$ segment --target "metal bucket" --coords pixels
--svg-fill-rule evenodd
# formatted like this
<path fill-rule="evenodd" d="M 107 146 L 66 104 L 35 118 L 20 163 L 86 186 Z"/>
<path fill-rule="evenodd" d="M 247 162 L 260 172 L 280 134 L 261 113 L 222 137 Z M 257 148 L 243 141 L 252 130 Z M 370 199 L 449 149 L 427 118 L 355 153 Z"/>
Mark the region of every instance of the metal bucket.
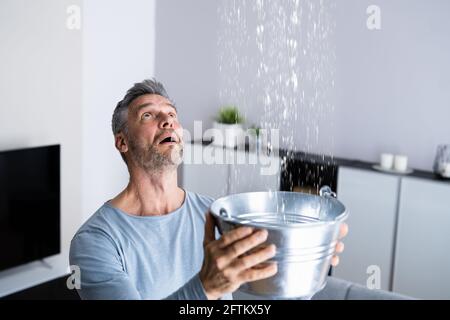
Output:
<path fill-rule="evenodd" d="M 211 204 L 211 212 L 216 219 L 221 234 L 243 225 L 269 230 L 266 244 L 276 244 L 276 254 L 268 263 L 276 262 L 278 266 L 277 274 L 269 278 L 247 283 L 241 286 L 240 291 L 269 298 L 282 299 L 300 298 L 308 299 L 325 286 L 329 269 L 338 239 L 340 225 L 347 217 L 345 206 L 335 198 L 336 194 L 328 187 L 323 187 L 320 191 L 320 196 L 295 192 L 253 192 L 229 195 L 218 199 Z"/>

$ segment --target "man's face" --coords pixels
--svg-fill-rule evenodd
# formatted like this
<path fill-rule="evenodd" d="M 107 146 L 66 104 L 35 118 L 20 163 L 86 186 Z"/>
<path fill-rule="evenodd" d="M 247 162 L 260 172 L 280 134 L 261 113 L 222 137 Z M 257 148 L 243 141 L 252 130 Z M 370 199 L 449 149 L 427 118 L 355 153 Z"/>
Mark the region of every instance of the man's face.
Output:
<path fill-rule="evenodd" d="M 170 167 L 176 167 L 181 161 L 183 149 L 182 129 L 177 117 L 177 111 L 171 102 L 167 99 L 161 96 L 152 94 L 147 94 L 137 98 L 130 103 L 128 110 L 128 132 L 127 136 L 128 144 L 128 151 L 133 161 L 139 166 L 143 168 L 147 171 L 161 170 Z"/>

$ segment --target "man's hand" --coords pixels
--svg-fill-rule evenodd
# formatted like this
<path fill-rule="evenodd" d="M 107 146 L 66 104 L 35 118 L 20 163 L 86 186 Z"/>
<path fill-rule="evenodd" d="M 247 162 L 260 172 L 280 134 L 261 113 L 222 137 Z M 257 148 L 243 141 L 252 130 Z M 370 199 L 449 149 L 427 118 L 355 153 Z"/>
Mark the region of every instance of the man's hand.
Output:
<path fill-rule="evenodd" d="M 343 238 L 347 235 L 348 231 L 348 226 L 346 223 L 342 223 L 340 227 L 339 239 L 341 240 Z M 335 249 L 336 253 L 337 254 L 342 253 L 344 250 L 344 243 L 340 241 L 337 244 Z M 331 264 L 334 268 L 335 267 L 339 264 L 339 258 L 336 254 L 332 257 Z"/>
<path fill-rule="evenodd" d="M 256 230 L 250 227 L 239 227 L 225 234 L 219 239 L 215 241 L 215 224 L 212 216 L 208 211 L 206 218 L 204 245 L 204 261 L 199 275 L 206 293 L 207 299 L 217 299 L 227 293 L 231 293 L 237 290 L 243 283 L 262 279 L 270 277 L 276 274 L 277 270 L 277 263 L 270 263 L 265 265 L 261 263 L 273 257 L 276 253 L 276 249 L 274 245 L 257 248 L 256 247 L 266 241 L 268 235 L 267 230 Z"/>

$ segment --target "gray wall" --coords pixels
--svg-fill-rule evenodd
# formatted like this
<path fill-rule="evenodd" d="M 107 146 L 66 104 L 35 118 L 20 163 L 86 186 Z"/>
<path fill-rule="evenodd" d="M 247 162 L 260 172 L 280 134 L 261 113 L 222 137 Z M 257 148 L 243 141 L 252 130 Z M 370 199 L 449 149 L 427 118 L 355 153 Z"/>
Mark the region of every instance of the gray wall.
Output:
<path fill-rule="evenodd" d="M 210 124 L 218 102 L 217 44 L 217 2 L 208 0 L 185 1 L 173 0 L 156 1 L 156 19 L 155 26 L 156 30 L 155 49 L 155 76 L 164 83 L 169 94 L 175 102 L 179 110 L 179 115 L 185 128 L 192 130 L 194 120 L 202 120 Z"/>
<path fill-rule="evenodd" d="M 0 96 L 2 104 L 0 108 L 0 149 L 18 148 L 58 143 L 62 145 L 61 164 L 62 254 L 45 259 L 52 269 L 38 261 L 0 272 L 0 296 L 8 294 L 68 274 L 68 254 L 70 241 L 78 228 L 98 207 L 121 191 L 128 183 L 128 171 L 115 147 L 111 127 L 111 117 L 117 102 L 134 82 L 154 76 L 155 19 L 154 0 L 132 0 L 127 2 L 120 0 L 1 0 L 0 5 Z M 81 9 L 81 30 L 70 30 L 66 28 L 67 9 L 68 5 L 78 5 Z"/>
<path fill-rule="evenodd" d="M 228 2 L 198 0 L 184 4 L 173 1 L 157 1 L 156 75 L 168 84 L 170 92 L 181 107 L 183 119 L 189 129 L 193 120 L 204 120 L 207 127 L 219 105 L 225 102 L 236 102 L 242 108 L 250 123 L 269 120 L 280 123 L 285 136 L 294 136 L 292 141 L 287 137 L 283 143 L 298 149 L 377 162 L 380 152 L 404 153 L 409 156 L 411 166 L 430 170 L 438 143 L 450 143 L 450 127 L 447 123 L 450 116 L 450 82 L 448 78 L 450 66 L 450 38 L 446 33 L 450 28 L 448 16 L 450 4 L 447 0 L 379 0 L 374 2 L 365 0 L 325 1 L 326 13 L 331 15 L 330 23 L 335 25 L 325 39 L 313 41 L 307 56 L 297 64 L 299 73 L 305 72 L 303 80 L 299 85 L 305 90 L 306 100 L 293 95 L 295 109 L 289 108 L 289 119 L 297 118 L 296 122 L 286 121 L 275 111 L 281 103 L 268 108 L 264 103 L 261 87 L 277 88 L 269 79 L 262 85 L 255 80 L 258 60 L 255 39 L 256 18 L 250 10 L 242 11 L 249 30 L 244 39 L 235 32 L 236 47 L 226 47 L 226 51 L 217 51 L 217 44 L 224 46 L 217 36 L 228 32 L 217 14 L 219 6 Z M 366 9 L 371 3 L 381 7 L 382 30 L 371 31 L 366 28 Z M 311 87 L 307 74 L 313 65 L 310 60 L 320 56 L 323 60 L 322 71 L 323 77 Z M 232 66 L 228 68 L 219 57 L 237 58 L 245 62 L 237 76 Z M 305 31 L 313 26 L 309 22 L 298 35 L 299 49 L 303 49 Z M 320 88 L 320 97 L 313 102 L 315 88 Z M 241 1 L 240 6 L 252 7 L 250 1 Z M 218 70 L 218 61 L 222 61 L 222 71 Z M 330 87 L 329 79 L 334 79 L 334 87 Z M 234 23 L 232 28 L 239 28 L 239 23 Z M 279 95 L 287 95 L 282 88 Z M 314 21 L 317 11 L 309 21 Z"/>
<path fill-rule="evenodd" d="M 115 0 L 85 0 L 83 10 L 84 14 L 83 47 L 83 138 L 82 176 L 83 219 L 87 219 L 106 201 L 112 198 L 126 187 L 129 175 L 126 166 L 114 145 L 114 139 L 111 129 L 111 120 L 113 111 L 118 101 L 122 99 L 127 90 L 136 82 L 154 76 L 154 51 L 155 23 L 154 0 L 133 0 L 129 1 Z"/>
<path fill-rule="evenodd" d="M 339 155 L 374 160 L 381 151 L 388 151 L 410 155 L 412 166 L 430 170 L 438 143 L 450 143 L 450 38 L 448 33 L 450 29 L 450 2 L 445 0 L 386 0 L 370 1 L 352 0 L 346 1 L 346 5 L 337 7 L 337 82 L 338 99 L 336 105 L 336 126 L 338 130 L 336 138 L 336 150 Z M 376 2 L 381 7 L 382 19 L 382 29 L 378 31 L 370 31 L 365 27 L 364 12 L 368 5 Z"/>

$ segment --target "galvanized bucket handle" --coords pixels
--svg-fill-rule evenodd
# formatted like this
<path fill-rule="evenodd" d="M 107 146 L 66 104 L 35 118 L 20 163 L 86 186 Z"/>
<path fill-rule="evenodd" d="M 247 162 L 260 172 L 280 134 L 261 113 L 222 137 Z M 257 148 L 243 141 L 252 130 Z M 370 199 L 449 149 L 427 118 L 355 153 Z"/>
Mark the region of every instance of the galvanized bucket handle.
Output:
<path fill-rule="evenodd" d="M 219 212 L 219 215 L 223 217 L 225 217 L 229 219 L 233 218 L 231 216 L 225 208 L 221 208 Z"/>
<path fill-rule="evenodd" d="M 240 218 L 236 216 L 231 216 L 231 215 L 225 208 L 221 208 L 219 211 L 219 215 L 224 218 L 235 221 L 239 222 L 242 224 L 252 223 L 251 222 L 251 220 L 245 219 Z"/>
<path fill-rule="evenodd" d="M 334 193 L 330 187 L 325 185 L 326 186 L 322 186 L 319 192 L 319 195 L 322 197 L 330 197 L 337 198 L 337 196 L 335 192 Z"/>

